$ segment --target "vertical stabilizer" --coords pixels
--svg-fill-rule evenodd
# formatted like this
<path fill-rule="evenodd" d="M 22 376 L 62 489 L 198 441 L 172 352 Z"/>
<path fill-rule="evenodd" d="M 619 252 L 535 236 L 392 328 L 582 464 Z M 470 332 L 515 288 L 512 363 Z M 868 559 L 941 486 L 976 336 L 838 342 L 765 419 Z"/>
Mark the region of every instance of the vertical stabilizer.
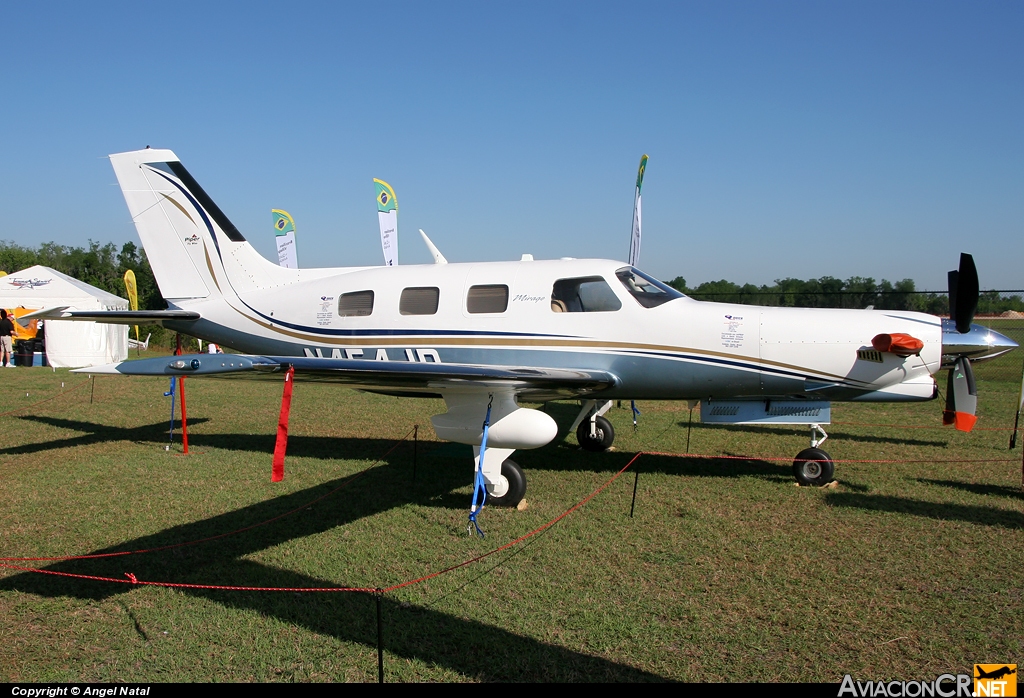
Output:
<path fill-rule="evenodd" d="M 221 297 L 295 281 L 298 270 L 284 269 L 267 261 L 257 253 L 184 167 L 171 150 L 148 149 L 111 155 L 110 159 L 162 295 L 167 301 Z"/>

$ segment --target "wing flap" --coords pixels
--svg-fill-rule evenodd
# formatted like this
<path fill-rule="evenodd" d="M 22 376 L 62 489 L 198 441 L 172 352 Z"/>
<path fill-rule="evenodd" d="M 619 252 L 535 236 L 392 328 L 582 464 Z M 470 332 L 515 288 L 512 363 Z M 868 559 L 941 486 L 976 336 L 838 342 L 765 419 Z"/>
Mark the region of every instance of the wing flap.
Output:
<path fill-rule="evenodd" d="M 294 367 L 296 379 L 304 378 L 338 383 L 369 390 L 400 390 L 435 394 L 440 391 L 458 388 L 476 389 L 489 387 L 511 389 L 520 395 L 548 399 L 586 395 L 612 387 L 619 382 L 615 375 L 605 371 L 550 368 L 385 361 L 304 357 L 258 356 L 234 354 L 193 354 L 136 360 L 74 370 L 81 373 L 163 376 L 253 376 L 281 373 L 289 366 Z"/>

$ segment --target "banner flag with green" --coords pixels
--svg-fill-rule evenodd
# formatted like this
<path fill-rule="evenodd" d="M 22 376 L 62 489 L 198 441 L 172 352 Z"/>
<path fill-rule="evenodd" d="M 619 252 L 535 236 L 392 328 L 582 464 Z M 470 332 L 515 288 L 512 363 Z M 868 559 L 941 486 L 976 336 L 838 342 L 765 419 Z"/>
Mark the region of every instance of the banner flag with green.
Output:
<path fill-rule="evenodd" d="M 394 191 L 390 185 L 382 180 L 374 179 L 380 229 L 382 249 L 386 266 L 396 266 L 398 259 L 397 198 Z"/>
<path fill-rule="evenodd" d="M 280 266 L 293 269 L 298 268 L 295 236 L 296 232 L 294 221 L 290 215 L 285 210 L 272 209 L 279 262 Z"/>
<path fill-rule="evenodd" d="M 641 189 L 647 162 L 649 157 L 645 154 L 641 158 L 636 182 L 634 208 L 628 261 L 631 266 L 636 266 L 639 261 L 641 242 Z"/>

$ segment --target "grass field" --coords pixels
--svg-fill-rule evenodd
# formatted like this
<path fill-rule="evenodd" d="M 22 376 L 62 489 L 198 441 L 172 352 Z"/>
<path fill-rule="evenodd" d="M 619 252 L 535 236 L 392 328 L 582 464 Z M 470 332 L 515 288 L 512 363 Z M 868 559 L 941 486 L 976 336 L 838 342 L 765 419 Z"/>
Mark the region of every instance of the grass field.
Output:
<path fill-rule="evenodd" d="M 913 679 L 969 671 L 973 662 L 1021 662 L 1024 579 L 1024 494 L 1021 489 L 1021 451 L 1007 448 L 1020 388 L 1021 353 L 978 367 L 980 428 L 967 435 L 939 427 L 941 402 L 906 405 L 835 405 L 826 448 L 838 462 L 836 469 L 838 487 L 823 489 L 794 487 L 789 460 L 808 443 L 801 428 L 702 425 L 694 413 L 689 452 L 750 458 L 641 457 L 636 516 L 629 518 L 632 471 L 545 533 L 473 565 L 388 594 L 383 599 L 385 670 L 388 681 L 838 681 L 847 672 L 860 679 Z M 270 468 L 281 389 L 280 382 L 187 380 L 191 454 L 183 456 L 178 433 L 169 452 L 167 380 L 103 377 L 94 381 L 62 371 L 20 369 L 0 371 L 0 556 L 58 556 L 155 548 L 236 530 L 299 509 L 270 524 L 197 545 L 122 557 L 17 564 L 79 574 L 199 584 L 286 587 L 383 587 L 427 574 L 493 549 L 547 522 L 585 497 L 640 451 L 685 452 L 690 415 L 684 403 L 641 403 L 640 429 L 634 434 L 628 408 L 609 413 L 618 434 L 615 451 L 595 455 L 578 449 L 573 435 L 516 456 L 530 480 L 525 511 L 486 508 L 480 519 L 487 539 L 466 535 L 472 464 L 468 447 L 436 442 L 428 420 L 444 403 L 369 395 L 321 384 L 296 384 L 285 481 L 270 483 Z M 84 580 L 0 569 L 0 681 L 376 681 L 375 598 L 364 594 L 185 590 Z M 412 441 L 379 458 L 415 424 L 421 424 L 415 482 Z M 573 403 L 545 406 L 565 430 L 576 414 Z"/>

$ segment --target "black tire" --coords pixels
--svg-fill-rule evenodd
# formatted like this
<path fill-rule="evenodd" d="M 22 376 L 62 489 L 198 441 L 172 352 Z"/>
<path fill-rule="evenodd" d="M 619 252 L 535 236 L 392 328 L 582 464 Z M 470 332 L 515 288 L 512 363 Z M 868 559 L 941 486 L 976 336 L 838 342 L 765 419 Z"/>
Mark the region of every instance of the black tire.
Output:
<path fill-rule="evenodd" d="M 609 421 L 602 416 L 597 416 L 595 422 L 595 437 L 591 437 L 590 430 L 590 423 L 589 419 L 584 419 L 577 428 L 577 439 L 580 446 L 586 450 L 591 451 L 598 452 L 606 450 L 611 447 L 615 437 L 614 429 Z"/>
<path fill-rule="evenodd" d="M 794 476 L 799 484 L 805 486 L 822 486 L 832 481 L 834 472 L 834 463 L 829 453 L 817 448 L 807 448 L 799 453 L 793 463 Z"/>
<path fill-rule="evenodd" d="M 504 507 L 514 507 L 524 498 L 527 487 L 526 477 L 521 467 L 511 459 L 507 459 L 502 464 L 501 475 L 507 479 L 509 487 L 506 493 L 502 497 L 487 496 L 485 504 Z"/>

